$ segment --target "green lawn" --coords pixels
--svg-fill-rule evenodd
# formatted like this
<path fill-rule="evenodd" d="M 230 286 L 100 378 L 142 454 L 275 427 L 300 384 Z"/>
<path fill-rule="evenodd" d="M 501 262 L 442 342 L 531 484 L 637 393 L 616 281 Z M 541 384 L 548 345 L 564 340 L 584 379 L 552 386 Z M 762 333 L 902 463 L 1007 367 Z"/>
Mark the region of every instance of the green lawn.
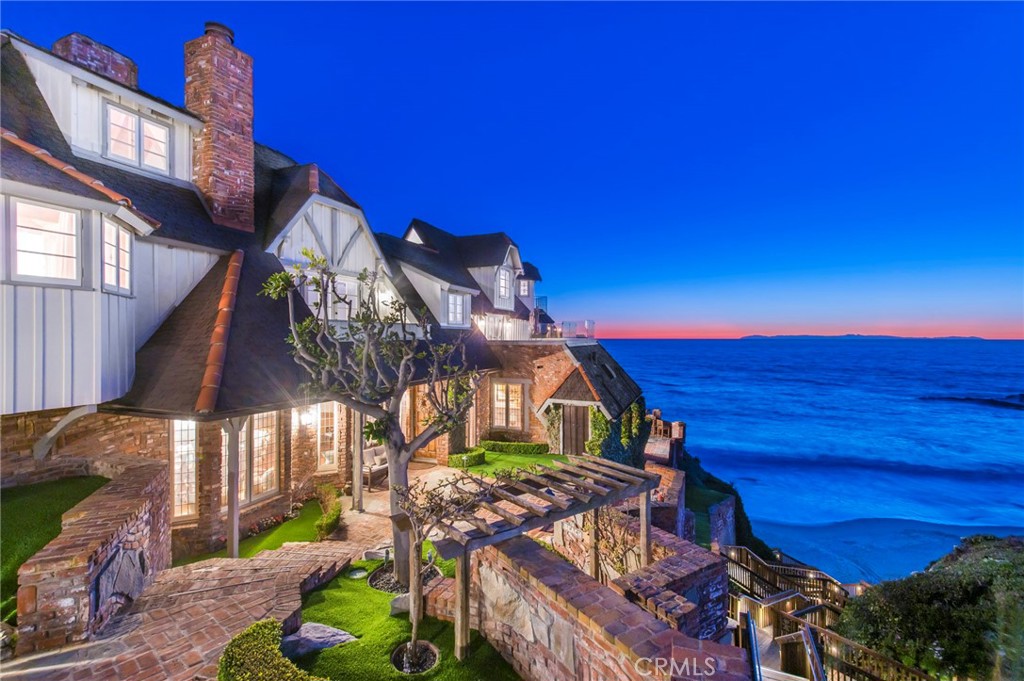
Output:
<path fill-rule="evenodd" d="M 315 522 L 323 515 L 318 500 L 314 499 L 306 502 L 300 510 L 298 517 L 288 520 L 273 528 L 239 541 L 239 556 L 245 558 L 252 557 L 261 551 L 275 549 L 287 542 L 303 542 L 316 540 Z M 211 558 L 227 556 L 226 548 L 216 552 L 181 559 L 175 562 L 175 566 L 188 564 Z"/>
<path fill-rule="evenodd" d="M 710 546 L 710 528 L 708 508 L 720 502 L 728 496 L 721 492 L 691 484 L 688 479 L 685 494 L 685 504 L 687 508 L 694 512 L 695 538 L 696 543 L 703 546 Z"/>
<path fill-rule="evenodd" d="M 357 640 L 307 656 L 297 661 L 298 666 L 316 675 L 343 681 L 381 681 L 411 678 L 397 670 L 390 664 L 390 654 L 395 647 L 408 640 L 410 624 L 406 615 L 389 617 L 389 604 L 394 596 L 374 589 L 367 584 L 366 578 L 350 579 L 346 572 L 320 590 L 310 593 L 303 599 L 303 621 L 322 623 L 342 629 L 356 636 Z M 421 638 L 433 642 L 441 651 L 440 664 L 415 678 L 443 681 L 517 681 L 519 677 L 488 642 L 473 631 L 468 659 L 460 663 L 453 657 L 454 629 L 453 624 L 426 617 L 420 627 Z M 364 568 L 369 573 L 381 565 L 381 561 L 360 561 L 353 564 L 352 568 Z"/>
<path fill-rule="evenodd" d="M 539 455 L 527 455 L 503 453 L 485 451 L 486 463 L 466 468 L 469 473 L 483 477 L 494 477 L 495 470 L 513 468 L 519 469 L 539 464 L 551 467 L 553 461 L 567 462 L 567 457 L 560 455 L 551 454 Z"/>
<path fill-rule="evenodd" d="M 108 482 L 107 478 L 96 476 L 76 477 L 7 489 L 0 492 L 0 571 L 0 615 L 4 621 L 12 621 L 16 613 L 17 571 L 22 564 L 60 534 L 62 515 Z"/>

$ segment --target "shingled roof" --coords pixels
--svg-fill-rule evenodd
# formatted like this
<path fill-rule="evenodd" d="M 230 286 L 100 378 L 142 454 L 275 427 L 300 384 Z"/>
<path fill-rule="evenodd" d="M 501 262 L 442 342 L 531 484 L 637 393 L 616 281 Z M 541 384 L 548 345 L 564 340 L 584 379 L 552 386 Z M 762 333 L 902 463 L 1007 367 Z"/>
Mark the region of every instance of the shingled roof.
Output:
<path fill-rule="evenodd" d="M 641 389 L 598 341 L 570 341 L 564 346 L 577 365 L 543 402 L 540 408 L 541 413 L 551 404 L 559 403 L 593 405 L 602 408 L 610 419 L 617 419 L 641 394 Z"/>

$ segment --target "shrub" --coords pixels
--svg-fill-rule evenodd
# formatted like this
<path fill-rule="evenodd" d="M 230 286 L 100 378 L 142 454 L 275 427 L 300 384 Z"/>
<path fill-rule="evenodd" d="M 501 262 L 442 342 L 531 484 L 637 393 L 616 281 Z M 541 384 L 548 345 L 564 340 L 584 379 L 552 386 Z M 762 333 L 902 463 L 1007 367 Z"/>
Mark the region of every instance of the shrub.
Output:
<path fill-rule="evenodd" d="M 253 624 L 229 642 L 220 658 L 218 670 L 218 681 L 327 681 L 297 668 L 281 654 L 280 647 L 282 636 L 282 628 L 280 623 L 273 619 L 264 619 Z"/>
<path fill-rule="evenodd" d="M 463 469 L 486 463 L 485 449 L 478 447 L 464 453 L 449 455 L 448 462 L 449 467 Z"/>
<path fill-rule="evenodd" d="M 342 503 L 335 485 L 327 482 L 316 486 L 316 495 L 322 510 L 322 515 L 315 523 L 315 529 L 317 533 L 317 541 L 321 541 L 327 538 L 337 530 L 342 524 Z"/>
<path fill-rule="evenodd" d="M 495 440 L 482 440 L 480 444 L 483 449 L 494 452 L 520 455 L 535 456 L 542 456 L 548 454 L 550 446 L 546 443 L 503 442 Z"/>

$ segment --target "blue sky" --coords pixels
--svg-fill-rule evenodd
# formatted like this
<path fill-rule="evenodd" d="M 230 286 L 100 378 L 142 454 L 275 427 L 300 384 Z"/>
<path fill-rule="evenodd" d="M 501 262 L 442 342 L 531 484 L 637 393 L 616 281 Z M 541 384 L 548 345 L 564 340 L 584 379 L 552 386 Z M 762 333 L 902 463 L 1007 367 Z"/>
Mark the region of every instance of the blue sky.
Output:
<path fill-rule="evenodd" d="M 550 4 L 160 3 L 132 9 L 127 3 L 2 3 L 2 25 L 42 45 L 77 29 L 137 60 L 142 88 L 178 103 L 183 99 L 183 42 L 201 33 L 204 20 L 219 20 L 236 30 L 236 44 L 256 58 L 256 137 L 304 162 L 316 161 L 363 204 L 373 228 L 399 234 L 413 215 L 459 233 L 507 230 L 540 268 L 556 319 L 595 318 L 602 335 L 734 336 L 749 333 L 879 333 L 1024 336 L 1024 5 L 1016 3 L 747 3 Z"/>

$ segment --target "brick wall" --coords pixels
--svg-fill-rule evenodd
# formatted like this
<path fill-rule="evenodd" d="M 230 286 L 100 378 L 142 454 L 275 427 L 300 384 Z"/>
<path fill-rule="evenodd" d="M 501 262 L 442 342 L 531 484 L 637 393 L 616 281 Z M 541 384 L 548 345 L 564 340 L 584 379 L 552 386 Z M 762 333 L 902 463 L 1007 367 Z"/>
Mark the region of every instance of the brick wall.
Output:
<path fill-rule="evenodd" d="M 646 569 L 640 566 L 639 542 L 640 520 L 626 511 L 634 510 L 626 506 L 614 509 L 603 509 L 599 520 L 600 574 L 602 581 L 614 585 L 621 577 L 620 591 L 626 592 L 632 580 L 638 580 L 632 599 L 655 615 L 672 622 L 685 633 L 695 638 L 717 640 L 727 632 L 728 578 L 726 561 L 720 556 L 655 526 L 651 528 L 652 563 Z M 556 523 L 551 541 L 559 554 L 582 570 L 589 570 L 590 543 L 588 519 L 581 515 Z M 684 602 L 692 604 L 692 608 L 668 613 L 669 605 L 681 607 Z"/>
<path fill-rule="evenodd" d="M 749 670 L 744 650 L 688 637 L 526 537 L 520 537 L 472 553 L 471 599 L 477 606 L 472 610 L 471 625 L 487 639 L 526 681 L 574 680 L 583 681 L 642 681 L 679 681 L 711 678 L 721 681 L 749 680 Z M 426 614 L 452 621 L 454 614 L 454 580 L 433 581 L 426 595 Z"/>
<path fill-rule="evenodd" d="M 19 631 L 17 649 L 19 654 L 50 649 L 86 639 L 101 629 L 117 611 L 137 597 L 157 572 L 170 566 L 170 486 L 168 466 L 135 457 L 107 457 L 103 459 L 76 460 L 83 473 L 111 477 L 110 482 L 63 515 L 61 534 L 21 566 L 17 599 Z"/>
<path fill-rule="evenodd" d="M 138 70 L 134 61 L 110 48 L 80 33 L 73 33 L 58 40 L 51 48 L 54 53 L 88 70 L 132 88 L 138 88 Z"/>
<path fill-rule="evenodd" d="M 735 497 L 729 495 L 726 499 L 708 508 L 710 532 L 710 541 L 718 543 L 719 546 L 736 544 L 735 517 Z"/>
<path fill-rule="evenodd" d="M 500 361 L 502 369 L 498 372 L 486 376 L 479 391 L 476 405 L 477 431 L 483 440 L 495 436 L 518 441 L 547 442 L 546 423 L 536 415 L 537 408 L 554 392 L 575 366 L 562 343 L 495 343 L 490 347 Z M 495 430 L 491 428 L 491 402 L 493 391 L 493 382 L 510 378 L 527 380 L 524 397 L 526 402 L 526 428 L 520 431 Z"/>

